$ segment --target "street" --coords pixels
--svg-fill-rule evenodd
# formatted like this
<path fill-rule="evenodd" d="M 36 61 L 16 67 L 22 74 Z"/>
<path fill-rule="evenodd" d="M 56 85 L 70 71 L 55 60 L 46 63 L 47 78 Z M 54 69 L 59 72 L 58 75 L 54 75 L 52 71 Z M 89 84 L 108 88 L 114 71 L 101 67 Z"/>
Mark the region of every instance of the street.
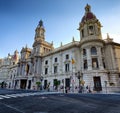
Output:
<path fill-rule="evenodd" d="M 0 113 L 120 113 L 120 94 L 65 94 L 53 92 L 47 92 L 29 91 L 14 91 L 0 90 Z"/>

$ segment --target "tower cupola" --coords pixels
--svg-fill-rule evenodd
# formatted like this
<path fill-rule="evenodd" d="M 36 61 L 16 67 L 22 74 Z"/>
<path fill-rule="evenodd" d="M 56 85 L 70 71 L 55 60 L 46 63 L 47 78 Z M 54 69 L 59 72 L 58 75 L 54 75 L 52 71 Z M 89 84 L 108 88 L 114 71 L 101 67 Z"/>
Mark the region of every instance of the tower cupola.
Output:
<path fill-rule="evenodd" d="M 85 7 L 85 13 L 81 20 L 80 24 L 79 22 L 79 26 L 78 30 L 80 31 L 80 35 L 81 41 L 83 39 L 84 40 L 85 39 L 86 41 L 86 38 L 90 38 L 88 39 L 93 38 L 97 38 L 101 39 L 102 38 L 101 35 L 101 26 L 102 28 L 101 24 L 94 14 L 91 12 L 91 6 L 87 4 Z"/>

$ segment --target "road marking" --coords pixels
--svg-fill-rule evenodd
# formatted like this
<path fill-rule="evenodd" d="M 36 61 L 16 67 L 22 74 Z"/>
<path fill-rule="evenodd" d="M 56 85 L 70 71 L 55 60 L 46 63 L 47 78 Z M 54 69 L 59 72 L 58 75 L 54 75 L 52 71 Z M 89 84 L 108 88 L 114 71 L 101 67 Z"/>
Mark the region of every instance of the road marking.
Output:
<path fill-rule="evenodd" d="M 57 92 L 32 92 L 28 93 L 21 93 L 17 94 L 19 93 L 15 94 L 12 94 L 0 95 L 0 99 L 4 99 L 15 98 L 20 97 L 31 96 L 40 95 L 38 96 L 42 95 L 55 94 L 60 94 Z"/>
<path fill-rule="evenodd" d="M 18 96 L 12 95 L 7 95 L 5 96 L 11 97 L 15 97 L 16 98 Z"/>
<path fill-rule="evenodd" d="M 18 112 L 21 113 L 26 113 L 24 111 L 20 110 L 19 109 L 9 105 L 4 103 L 1 103 L 4 105 L 9 108 L 13 109 Z"/>
<path fill-rule="evenodd" d="M 0 97 L 0 99 L 4 99 L 2 98 Z"/>
<path fill-rule="evenodd" d="M 0 95 L 0 97 L 7 98 L 12 98 L 4 95 Z"/>

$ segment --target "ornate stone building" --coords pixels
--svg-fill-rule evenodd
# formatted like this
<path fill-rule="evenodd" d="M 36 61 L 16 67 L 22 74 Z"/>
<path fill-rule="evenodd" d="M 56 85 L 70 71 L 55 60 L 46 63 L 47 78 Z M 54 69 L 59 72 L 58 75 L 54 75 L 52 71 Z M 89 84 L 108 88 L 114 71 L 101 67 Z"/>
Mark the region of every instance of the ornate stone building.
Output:
<path fill-rule="evenodd" d="M 53 47 L 53 43 L 48 43 L 45 39 L 45 29 L 42 21 L 40 21 L 35 31 L 35 36 L 33 45 L 33 49 L 28 48 L 27 46 L 22 48 L 21 53 L 21 57 L 19 60 L 17 67 L 17 74 L 14 78 L 14 87 L 20 89 L 18 88 L 27 89 L 36 89 L 38 84 L 37 85 L 38 81 L 40 85 L 40 88 L 46 90 L 46 89 L 64 91 L 65 89 L 66 88 L 73 92 L 84 91 L 86 91 L 86 87 L 92 91 L 106 92 L 107 91 L 112 92 L 116 91 L 120 91 L 120 44 L 116 43 L 110 38 L 108 34 L 106 40 L 102 40 L 101 29 L 102 25 L 95 15 L 91 12 L 91 7 L 87 4 L 85 8 L 85 13 L 81 20 L 79 24 L 79 28 L 78 29 L 80 33 L 80 41 L 75 41 L 73 36 L 73 41 L 63 46 L 61 42 L 60 47 L 56 48 Z"/>
<path fill-rule="evenodd" d="M 19 58 L 18 51 L 16 50 L 13 55 L 7 54 L 9 55 L 5 58 L 0 60 L 0 83 L 3 84 L 7 84 L 6 87 L 10 88 L 14 88 L 15 84 L 15 78 L 17 75 L 17 65 Z"/>

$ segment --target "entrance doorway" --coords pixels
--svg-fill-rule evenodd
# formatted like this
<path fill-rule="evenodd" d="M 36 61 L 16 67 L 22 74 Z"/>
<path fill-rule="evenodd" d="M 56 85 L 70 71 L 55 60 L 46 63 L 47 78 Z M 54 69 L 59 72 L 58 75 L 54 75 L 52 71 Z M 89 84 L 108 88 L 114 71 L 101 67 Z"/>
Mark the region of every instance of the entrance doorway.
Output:
<path fill-rule="evenodd" d="M 44 89 L 47 89 L 47 80 L 44 80 Z"/>
<path fill-rule="evenodd" d="M 93 77 L 94 83 L 94 90 L 97 91 L 102 91 L 101 81 L 100 77 Z"/>
<path fill-rule="evenodd" d="M 29 80 L 28 85 L 28 89 L 32 88 L 31 87 L 31 80 Z"/>
<path fill-rule="evenodd" d="M 65 80 L 65 86 L 66 88 L 70 88 L 70 80 L 71 79 L 67 78 Z"/>
<path fill-rule="evenodd" d="M 26 89 L 27 80 L 21 80 L 20 88 L 22 89 Z"/>

